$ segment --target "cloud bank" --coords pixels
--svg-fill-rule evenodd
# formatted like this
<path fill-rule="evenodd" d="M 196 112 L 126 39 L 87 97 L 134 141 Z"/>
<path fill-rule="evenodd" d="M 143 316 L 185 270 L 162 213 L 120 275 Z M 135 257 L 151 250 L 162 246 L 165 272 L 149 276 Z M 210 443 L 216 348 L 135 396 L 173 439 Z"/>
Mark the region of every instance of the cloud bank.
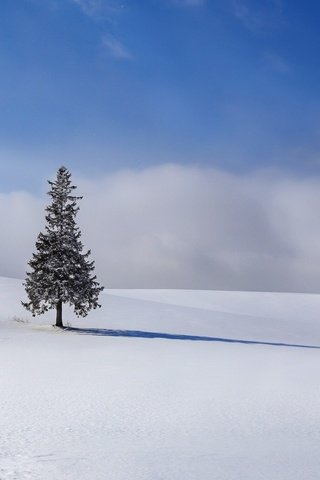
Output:
<path fill-rule="evenodd" d="M 276 173 L 258 172 L 245 175 L 230 174 L 219 170 L 171 165 L 164 165 L 139 171 L 122 171 L 94 181 L 73 177 L 74 182 L 78 187 L 77 193 L 83 195 L 78 221 L 83 233 L 83 240 L 87 248 L 91 248 L 100 281 L 108 288 L 188 288 L 316 292 L 320 289 L 320 179 L 297 179 Z M 0 215 L 2 226 L 0 257 L 0 275 L 23 277 L 35 243 L 36 236 L 43 227 L 45 198 L 38 198 L 28 193 L 0 194 Z"/>

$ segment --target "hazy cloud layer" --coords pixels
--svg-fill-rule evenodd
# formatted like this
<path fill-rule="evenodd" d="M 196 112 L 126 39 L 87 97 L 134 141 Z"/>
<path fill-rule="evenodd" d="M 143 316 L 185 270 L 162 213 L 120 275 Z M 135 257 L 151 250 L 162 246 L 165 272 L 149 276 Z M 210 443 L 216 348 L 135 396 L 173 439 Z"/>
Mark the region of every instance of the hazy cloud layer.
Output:
<path fill-rule="evenodd" d="M 265 172 L 238 176 L 213 169 L 205 169 L 168 165 L 139 171 L 125 171 L 109 175 L 95 182 L 74 177 L 79 194 L 83 195 L 79 219 L 85 245 L 92 250 L 100 280 L 108 287 L 199 288 L 289 291 L 320 291 L 320 179 L 297 179 Z M 25 193 L 0 194 L 0 213 L 2 226 L 0 257 L 0 275 L 23 277 L 27 262 L 33 250 L 37 233 L 43 226 L 43 205 L 48 199 L 34 197 Z"/>

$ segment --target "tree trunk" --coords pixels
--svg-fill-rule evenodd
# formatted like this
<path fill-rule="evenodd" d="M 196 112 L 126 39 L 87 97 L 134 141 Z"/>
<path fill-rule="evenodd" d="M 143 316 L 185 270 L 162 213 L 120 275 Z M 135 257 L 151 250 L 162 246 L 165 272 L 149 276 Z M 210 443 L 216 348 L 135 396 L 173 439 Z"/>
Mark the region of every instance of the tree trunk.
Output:
<path fill-rule="evenodd" d="M 63 301 L 59 300 L 56 307 L 56 326 L 62 328 L 63 328 L 62 315 L 62 302 Z"/>

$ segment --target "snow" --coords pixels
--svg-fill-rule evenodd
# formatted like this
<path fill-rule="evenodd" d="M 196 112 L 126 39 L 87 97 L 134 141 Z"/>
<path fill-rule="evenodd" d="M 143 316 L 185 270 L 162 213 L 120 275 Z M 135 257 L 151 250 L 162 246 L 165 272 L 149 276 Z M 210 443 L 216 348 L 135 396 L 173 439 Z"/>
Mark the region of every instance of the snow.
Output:
<path fill-rule="evenodd" d="M 21 281 L 0 277 L 0 480 L 7 480 L 247 480 L 318 480 L 320 464 L 320 320 L 320 295 L 168 290 L 109 290 L 102 294 L 102 308 L 85 319 L 74 318 L 68 310 L 64 317 L 81 330 L 60 331 L 52 327 L 54 311 L 34 320 L 19 303 L 25 298 Z"/>

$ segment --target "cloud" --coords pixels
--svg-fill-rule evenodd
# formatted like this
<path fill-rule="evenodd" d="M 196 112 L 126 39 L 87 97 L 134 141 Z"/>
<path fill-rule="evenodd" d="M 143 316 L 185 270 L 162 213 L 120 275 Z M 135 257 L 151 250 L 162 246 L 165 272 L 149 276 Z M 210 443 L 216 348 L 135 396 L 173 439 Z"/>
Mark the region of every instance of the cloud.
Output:
<path fill-rule="evenodd" d="M 102 41 L 103 46 L 107 49 L 108 53 L 113 57 L 122 60 L 133 60 L 133 56 L 119 40 L 112 36 L 103 36 Z"/>
<path fill-rule="evenodd" d="M 99 278 L 107 287 L 235 289 L 242 290 L 296 291 L 319 292 L 320 278 L 320 224 L 319 220 L 320 200 L 320 179 L 296 179 L 275 172 L 271 174 L 264 172 L 241 175 L 230 174 L 219 170 L 171 165 L 164 165 L 139 171 L 129 170 L 111 174 L 94 181 L 73 177 L 79 193 L 84 196 L 78 218 L 85 245 L 92 250 Z M 45 198 L 18 192 L 0 195 L 0 219 L 2 226 L 0 261 L 0 275 L 23 277 L 39 231 L 43 226 Z"/>
<path fill-rule="evenodd" d="M 94 18 L 98 18 L 106 16 L 117 13 L 122 10 L 123 4 L 120 0 L 70 0 L 74 3 L 80 7 L 84 14 Z"/>
<path fill-rule="evenodd" d="M 278 27 L 282 17 L 282 0 L 263 0 L 260 2 L 253 2 L 249 0 L 232 0 L 231 3 L 232 14 L 248 29 L 255 32 L 273 29 Z"/>
<path fill-rule="evenodd" d="M 280 55 L 276 53 L 270 53 L 270 52 L 265 54 L 265 56 L 266 64 L 276 72 L 283 74 L 287 74 L 291 72 L 292 71 L 291 67 L 287 61 Z"/>
<path fill-rule="evenodd" d="M 206 0 L 171 0 L 171 2 L 175 5 L 185 7 L 194 7 L 201 6 L 205 4 Z"/>
<path fill-rule="evenodd" d="M 15 192 L 6 194 L 0 194 L 0 218 L 3 226 L 2 230 L 5 232 L 1 239 L 0 268 L 0 275 L 5 276 L 17 276 L 21 278 L 25 268 L 26 259 L 30 259 L 30 253 L 33 249 L 36 233 L 38 234 L 43 226 L 43 216 L 44 201 L 28 193 L 22 192 Z"/>
<path fill-rule="evenodd" d="M 83 13 L 96 20 L 110 18 L 114 15 L 122 11 L 124 4 L 119 0 L 70 0 L 80 7 Z M 123 60 L 133 60 L 133 56 L 123 44 L 118 39 L 111 35 L 107 34 L 101 37 L 102 44 L 112 57 Z"/>

